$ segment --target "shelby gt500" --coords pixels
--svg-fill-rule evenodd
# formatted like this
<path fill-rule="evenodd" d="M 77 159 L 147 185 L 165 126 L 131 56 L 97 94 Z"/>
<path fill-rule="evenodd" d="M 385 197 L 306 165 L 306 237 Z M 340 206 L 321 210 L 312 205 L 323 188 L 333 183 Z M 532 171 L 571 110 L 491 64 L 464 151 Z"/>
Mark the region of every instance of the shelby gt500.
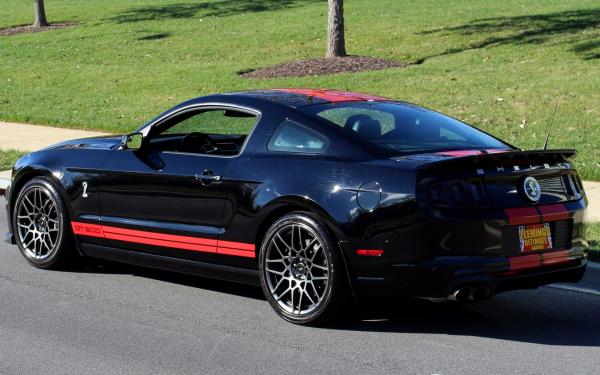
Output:
<path fill-rule="evenodd" d="M 587 259 L 582 232 L 582 220 L 587 203 L 581 180 L 573 166 L 574 150 L 523 151 L 460 121 L 418 106 L 376 96 L 331 90 L 275 89 L 212 95 L 189 100 L 157 116 L 131 134 L 65 141 L 20 158 L 13 168 L 11 187 L 7 190 L 8 238 L 34 267 L 51 269 L 65 266 L 78 257 L 92 257 L 246 283 L 261 285 L 267 299 L 279 316 L 298 324 L 315 324 L 329 321 L 353 297 L 364 295 L 394 295 L 465 301 L 483 299 L 506 290 L 529 288 L 556 282 L 578 282 L 585 271 Z"/>

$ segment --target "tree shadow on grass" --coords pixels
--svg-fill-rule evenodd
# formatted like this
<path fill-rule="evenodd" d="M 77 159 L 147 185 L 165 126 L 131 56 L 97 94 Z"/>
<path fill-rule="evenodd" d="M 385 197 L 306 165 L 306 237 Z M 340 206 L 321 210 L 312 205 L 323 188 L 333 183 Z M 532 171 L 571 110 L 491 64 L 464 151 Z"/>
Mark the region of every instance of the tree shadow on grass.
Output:
<path fill-rule="evenodd" d="M 168 32 L 163 32 L 165 33 L 157 33 L 149 35 L 142 37 L 137 38 L 138 41 L 153 41 L 163 39 L 168 37 L 172 34 Z"/>
<path fill-rule="evenodd" d="M 600 59 L 600 8 L 594 9 L 578 10 L 521 16 L 484 18 L 473 21 L 463 25 L 437 28 L 417 33 L 423 35 L 435 34 L 440 35 L 449 35 L 454 34 L 477 37 L 492 34 L 482 40 L 473 42 L 463 46 L 450 48 L 441 53 L 425 57 L 416 62 L 421 63 L 428 59 L 435 57 L 454 54 L 470 50 L 507 45 L 542 44 L 570 44 L 569 50 L 575 53 L 585 60 Z"/>
<path fill-rule="evenodd" d="M 157 20 L 180 19 L 199 17 L 223 17 L 246 13 L 254 13 L 266 11 L 272 11 L 297 7 L 307 3 L 313 3 L 321 0 L 218 0 L 216 1 L 205 2 L 199 3 L 195 2 L 181 3 L 133 8 L 126 10 L 110 18 L 110 20 L 120 23 L 125 23 Z"/>

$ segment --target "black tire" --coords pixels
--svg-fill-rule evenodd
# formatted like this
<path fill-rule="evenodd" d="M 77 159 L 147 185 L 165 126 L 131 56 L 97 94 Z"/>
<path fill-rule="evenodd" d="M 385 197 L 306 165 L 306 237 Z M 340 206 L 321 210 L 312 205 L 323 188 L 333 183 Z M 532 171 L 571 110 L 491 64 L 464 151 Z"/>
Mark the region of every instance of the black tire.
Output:
<path fill-rule="evenodd" d="M 319 325 L 331 322 L 341 316 L 342 310 L 350 298 L 350 290 L 342 257 L 334 239 L 321 219 L 316 215 L 304 212 L 293 212 L 280 218 L 271 225 L 262 242 L 259 257 L 259 270 L 262 289 L 267 299 L 277 314 L 289 322 L 304 325 Z M 280 251 L 283 247 L 287 251 Z"/>
<path fill-rule="evenodd" d="M 14 207 L 12 215 L 12 226 L 15 239 L 20 252 L 30 264 L 38 268 L 47 269 L 61 269 L 72 264 L 77 257 L 67 211 L 62 198 L 57 188 L 50 179 L 43 177 L 37 177 L 25 183 L 19 192 Z"/>

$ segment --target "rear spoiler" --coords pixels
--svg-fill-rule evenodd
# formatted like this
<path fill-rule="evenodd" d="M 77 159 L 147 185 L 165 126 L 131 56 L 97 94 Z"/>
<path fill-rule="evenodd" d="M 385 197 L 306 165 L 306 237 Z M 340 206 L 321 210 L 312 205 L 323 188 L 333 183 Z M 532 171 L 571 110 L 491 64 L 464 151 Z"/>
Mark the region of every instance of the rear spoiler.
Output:
<path fill-rule="evenodd" d="M 474 168 L 493 167 L 523 165 L 541 165 L 545 164 L 554 165 L 571 161 L 576 157 L 576 150 L 572 149 L 557 149 L 553 150 L 541 150 L 515 151 L 488 153 L 458 157 L 450 157 L 423 164 L 417 168 L 421 170 L 450 169 L 455 167 L 464 168 Z"/>

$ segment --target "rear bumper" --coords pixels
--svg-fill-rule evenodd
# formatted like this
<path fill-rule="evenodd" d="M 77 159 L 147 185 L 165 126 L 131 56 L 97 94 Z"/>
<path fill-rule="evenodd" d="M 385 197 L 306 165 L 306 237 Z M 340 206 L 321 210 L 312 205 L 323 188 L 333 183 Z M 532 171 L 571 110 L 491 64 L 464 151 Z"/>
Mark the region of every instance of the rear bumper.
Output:
<path fill-rule="evenodd" d="M 419 264 L 397 264 L 386 268 L 380 277 L 357 277 L 355 286 L 360 295 L 409 296 L 435 298 L 444 298 L 460 288 L 486 286 L 494 294 L 509 290 L 535 288 L 542 285 L 559 282 L 578 282 L 584 275 L 587 263 L 587 255 L 582 248 L 577 247 L 573 249 L 511 257 L 459 256 L 436 257 Z"/>

